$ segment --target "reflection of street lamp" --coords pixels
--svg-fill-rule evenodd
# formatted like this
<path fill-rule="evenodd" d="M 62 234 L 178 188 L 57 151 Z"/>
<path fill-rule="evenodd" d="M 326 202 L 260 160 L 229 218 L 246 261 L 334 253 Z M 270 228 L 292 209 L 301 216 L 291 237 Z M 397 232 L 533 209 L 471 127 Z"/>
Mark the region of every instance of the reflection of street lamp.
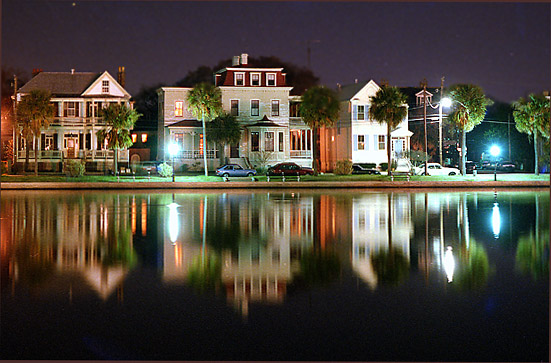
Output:
<path fill-rule="evenodd" d="M 494 158 L 495 165 L 494 166 L 494 181 L 497 181 L 497 174 L 496 176 L 497 168 L 497 158 L 499 155 L 501 150 L 500 150 L 499 146 L 495 145 L 493 145 L 490 149 L 490 154 L 495 157 Z"/>
<path fill-rule="evenodd" d="M 455 263 L 451 246 L 448 246 L 446 251 L 444 255 L 443 262 L 444 269 L 446 273 L 448 281 L 450 284 L 453 280 L 453 276 L 455 268 Z"/>
<path fill-rule="evenodd" d="M 168 151 L 172 158 L 172 165 L 173 169 L 172 182 L 175 182 L 175 164 L 174 160 L 175 156 L 179 151 L 179 147 L 177 143 L 176 143 L 173 142 L 168 145 Z"/>
<path fill-rule="evenodd" d="M 179 227 L 178 214 L 177 210 L 178 206 L 173 200 L 171 204 L 168 205 L 169 211 L 169 218 L 168 222 L 169 236 L 172 243 L 175 244 L 177 240 L 178 236 Z"/>

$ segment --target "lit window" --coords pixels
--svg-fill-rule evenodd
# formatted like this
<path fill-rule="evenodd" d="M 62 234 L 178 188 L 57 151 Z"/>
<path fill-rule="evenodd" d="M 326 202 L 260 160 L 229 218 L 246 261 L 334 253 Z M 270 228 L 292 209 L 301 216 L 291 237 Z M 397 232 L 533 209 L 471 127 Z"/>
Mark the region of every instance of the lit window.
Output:
<path fill-rule="evenodd" d="M 365 118 L 364 119 L 365 106 L 363 105 L 358 105 L 357 108 L 357 120 L 364 120 Z"/>
<path fill-rule="evenodd" d="M 267 74 L 267 85 L 270 86 L 275 86 L 276 84 L 276 74 L 274 73 L 271 73 Z"/>
<path fill-rule="evenodd" d="M 148 135 L 146 134 L 141 134 L 141 139 L 142 143 L 146 143 L 148 138 Z"/>
<path fill-rule="evenodd" d="M 251 116 L 259 116 L 259 100 L 251 100 Z"/>
<path fill-rule="evenodd" d="M 384 150 L 385 148 L 385 135 L 378 135 L 378 149 L 380 150 Z"/>
<path fill-rule="evenodd" d="M 107 80 L 103 80 L 102 83 L 102 93 L 109 93 L 109 81 Z"/>
<path fill-rule="evenodd" d="M 260 86 L 260 73 L 252 73 L 251 76 L 251 85 L 254 86 Z"/>
<path fill-rule="evenodd" d="M 358 135 L 358 144 L 357 146 L 358 150 L 364 150 L 365 148 L 365 136 L 363 135 Z"/>
<path fill-rule="evenodd" d="M 238 86 L 243 86 L 244 84 L 244 73 L 235 73 L 235 85 Z"/>
<path fill-rule="evenodd" d="M 136 143 L 137 141 L 137 134 L 131 134 L 131 138 L 133 143 Z"/>
<path fill-rule="evenodd" d="M 183 115 L 183 101 L 176 101 L 175 104 L 175 116 L 178 117 L 182 117 Z"/>
<path fill-rule="evenodd" d="M 273 152 L 274 150 L 274 132 L 265 132 L 265 151 Z"/>
<path fill-rule="evenodd" d="M 251 132 L 251 151 L 259 151 L 259 132 Z"/>
<path fill-rule="evenodd" d="M 279 116 L 279 100 L 272 100 L 271 107 L 272 110 L 271 115 L 274 116 Z"/>
<path fill-rule="evenodd" d="M 231 115 L 234 116 L 238 116 L 239 112 L 239 100 L 231 100 Z"/>

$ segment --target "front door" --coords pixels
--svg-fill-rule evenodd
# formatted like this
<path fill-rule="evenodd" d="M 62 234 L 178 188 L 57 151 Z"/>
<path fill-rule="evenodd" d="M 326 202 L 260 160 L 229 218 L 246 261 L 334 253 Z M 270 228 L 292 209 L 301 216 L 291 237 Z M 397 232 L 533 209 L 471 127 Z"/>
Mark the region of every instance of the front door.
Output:
<path fill-rule="evenodd" d="M 77 157 L 78 143 L 78 138 L 76 137 L 66 137 L 65 140 L 65 146 L 67 153 L 67 158 L 75 158 Z"/>

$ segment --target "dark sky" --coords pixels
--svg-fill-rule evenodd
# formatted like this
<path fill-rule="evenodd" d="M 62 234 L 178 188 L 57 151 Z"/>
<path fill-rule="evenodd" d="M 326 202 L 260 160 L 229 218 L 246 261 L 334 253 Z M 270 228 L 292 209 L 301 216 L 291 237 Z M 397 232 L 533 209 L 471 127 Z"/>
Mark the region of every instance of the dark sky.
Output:
<path fill-rule="evenodd" d="M 221 60 L 245 52 L 254 57 L 274 55 L 285 61 L 302 66 L 307 66 L 307 40 L 320 40 L 311 45 L 311 68 L 326 86 L 335 87 L 337 83 L 345 84 L 372 79 L 379 83 L 383 78 L 395 86 L 417 86 L 424 77 L 432 88 L 439 86 L 441 77 L 446 76 L 446 87 L 456 83 L 473 83 L 481 86 L 487 94 L 499 100 L 509 102 L 527 94 L 551 88 L 550 33 L 551 3 L 486 3 L 406 2 L 390 3 L 368 2 L 278 2 L 92 1 L 2 0 L 2 65 L 23 69 L 30 74 L 33 68 L 41 68 L 46 71 L 108 71 L 115 76 L 118 65 L 125 65 L 127 74 L 127 88 L 133 96 L 144 86 L 151 86 L 161 83 L 170 85 L 200 65 L 212 66 Z"/>

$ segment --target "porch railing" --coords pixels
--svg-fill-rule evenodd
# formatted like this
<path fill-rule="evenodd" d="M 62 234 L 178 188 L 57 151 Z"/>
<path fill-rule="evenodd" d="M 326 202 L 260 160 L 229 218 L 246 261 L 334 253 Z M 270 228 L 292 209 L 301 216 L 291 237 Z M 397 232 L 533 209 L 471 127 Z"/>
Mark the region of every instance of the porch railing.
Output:
<path fill-rule="evenodd" d="M 302 159 L 306 158 L 310 158 L 312 157 L 312 153 L 311 150 L 291 150 L 290 153 L 290 157 L 293 158 L 298 158 Z"/>
<path fill-rule="evenodd" d="M 87 161 L 106 160 L 113 160 L 114 156 L 114 150 L 79 150 L 75 151 L 74 159 L 83 159 Z M 38 153 L 39 160 L 61 160 L 65 158 L 69 158 L 68 151 L 66 150 L 39 150 Z M 129 161 L 129 150 L 119 150 L 119 161 L 125 162 Z M 26 156 L 26 150 L 17 150 L 17 160 L 25 160 Z M 35 150 L 29 150 L 29 160 L 35 160 Z"/>
<path fill-rule="evenodd" d="M 184 150 L 179 152 L 176 156 L 176 158 L 183 159 L 201 159 L 203 158 L 203 154 L 198 150 Z M 218 152 L 218 150 L 207 150 L 206 153 L 207 159 L 213 159 L 217 158 Z"/>

